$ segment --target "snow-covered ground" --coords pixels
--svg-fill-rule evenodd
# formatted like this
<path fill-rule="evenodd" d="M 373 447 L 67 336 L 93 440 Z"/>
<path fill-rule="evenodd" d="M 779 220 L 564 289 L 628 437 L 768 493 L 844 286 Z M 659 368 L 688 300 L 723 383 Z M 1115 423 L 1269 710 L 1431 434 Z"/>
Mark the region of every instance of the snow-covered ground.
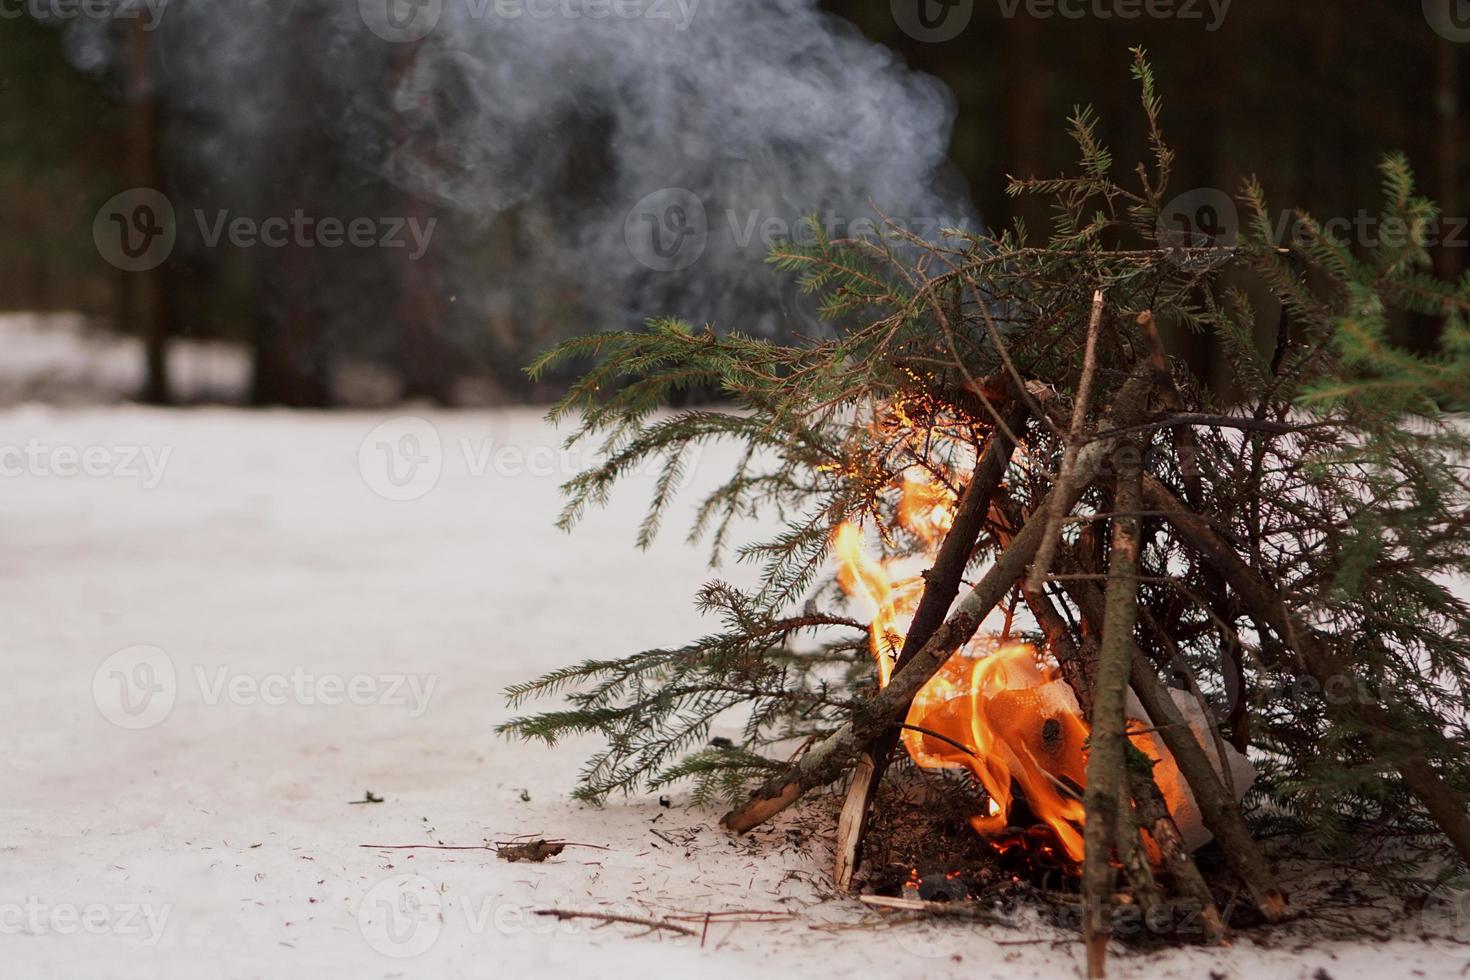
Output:
<path fill-rule="evenodd" d="M 702 628 L 688 598 L 708 571 L 676 527 L 647 555 L 631 548 L 644 494 L 636 479 L 573 537 L 556 533 L 557 484 L 578 465 L 533 411 L 422 416 L 26 408 L 0 411 L 0 645 L 0 748 L 0 977 L 80 977 L 709 977 L 879 975 L 889 978 L 1076 976 L 1078 945 L 1042 927 L 1005 932 L 966 925 L 883 925 L 856 903 L 827 894 L 827 854 L 789 844 L 782 825 L 739 841 L 714 828 L 715 814 L 638 799 L 594 811 L 568 801 L 587 744 L 548 749 L 499 741 L 490 730 L 508 715 L 499 691 L 555 665 L 686 639 Z M 1281 942 L 1119 957 L 1113 975 L 1368 978 L 1461 975 L 1470 960 L 1451 945 L 1421 942 L 1411 920 L 1393 942 Z M 530 916 L 530 909 L 553 908 L 688 917 L 703 940 Z M 585 842 L 544 864 L 510 864 L 486 850 L 390 849 L 363 845 L 475 845 L 523 834 Z M 699 920 L 703 913 L 758 910 L 791 913 L 779 924 Z M 710 449 L 692 480 L 708 486 L 729 457 Z M 371 790 L 383 803 L 351 805 Z"/>

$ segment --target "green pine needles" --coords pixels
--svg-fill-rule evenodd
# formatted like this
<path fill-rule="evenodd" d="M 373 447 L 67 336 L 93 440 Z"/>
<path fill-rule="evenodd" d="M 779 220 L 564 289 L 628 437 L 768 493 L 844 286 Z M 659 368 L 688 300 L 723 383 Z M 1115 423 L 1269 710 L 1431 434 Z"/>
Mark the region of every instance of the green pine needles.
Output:
<path fill-rule="evenodd" d="M 1096 291 L 1105 298 L 1085 437 L 1117 435 L 1108 411 L 1114 394 L 1150 360 L 1145 311 L 1165 335 L 1208 334 L 1229 372 L 1206 381 L 1171 361 L 1154 384 L 1145 417 L 1127 430 L 1145 443 L 1145 475 L 1230 549 L 1233 573 L 1145 497 L 1136 641 L 1166 684 L 1194 691 L 1208 703 L 1217 737 L 1247 752 L 1261 774 L 1249 803 L 1255 820 L 1309 831 L 1322 847 L 1348 847 L 1372 830 L 1430 837 L 1444 822 L 1413 773 L 1426 764 L 1456 807 L 1470 791 L 1466 744 L 1470 611 L 1456 586 L 1470 567 L 1467 429 L 1456 414 L 1470 406 L 1470 282 L 1435 279 L 1426 242 L 1439 217 L 1400 156 L 1384 161 L 1383 213 L 1372 240 L 1348 240 L 1307 215 L 1273 213 L 1254 181 L 1240 190 L 1238 237 L 1180 236 L 1155 80 L 1141 50 L 1133 67 L 1148 125 L 1150 159 L 1122 183 L 1089 109 L 1069 120 L 1081 161 L 1073 176 L 1013 182 L 1010 193 L 1046 195 L 1054 215 L 1045 246 L 1029 246 L 1026 228 L 922 242 L 893 224 L 877 237 L 831 240 L 814 220 L 810 242 L 781 244 L 769 256 L 775 273 L 795 277 L 835 328 L 830 337 L 790 346 L 660 319 L 643 331 L 596 334 L 560 345 L 533 365 L 532 375 L 573 363 L 587 368 L 549 417 L 576 423 L 568 442 L 597 445 L 603 461 L 568 482 L 561 527 L 570 530 L 628 474 L 653 464 L 659 473 L 637 543 L 653 541 L 699 446 L 721 440 L 741 446 L 737 464 L 699 504 L 689 538 L 761 571 L 750 590 L 712 581 L 696 598 L 716 626 L 688 644 L 570 666 L 508 690 L 513 707 L 556 695 L 562 706 L 502 724 L 500 733 L 554 744 L 573 735 L 599 739 L 577 795 L 590 801 L 691 780 L 697 800 L 736 799 L 851 719 L 877 686 L 867 629 L 834 586 L 830 557 L 834 531 L 846 521 L 863 525 L 889 558 L 923 552 L 897 513 L 897 487 L 914 467 L 959 493 L 968 471 L 1015 404 L 1026 420 L 999 495 L 968 564 L 971 583 L 1053 485 L 1065 454 Z M 1084 658 L 1097 637 L 1069 585 L 1105 573 L 1113 482 L 1106 471 L 1090 483 L 1062 533 L 1046 590 Z M 740 540 L 745 518 L 776 514 L 781 530 L 768 541 Z M 685 392 L 719 390 L 729 406 L 669 412 Z M 1057 655 L 1016 592 L 1014 629 Z M 1393 342 L 1407 330 L 1438 331 L 1433 353 L 1413 353 Z M 712 722 L 742 719 L 739 745 L 708 745 Z"/>

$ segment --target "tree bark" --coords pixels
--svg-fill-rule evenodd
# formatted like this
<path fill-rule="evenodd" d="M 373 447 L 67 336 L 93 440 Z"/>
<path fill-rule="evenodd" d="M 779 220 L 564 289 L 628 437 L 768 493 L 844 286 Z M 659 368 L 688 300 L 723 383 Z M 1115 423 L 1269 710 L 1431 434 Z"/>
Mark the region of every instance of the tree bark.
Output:
<path fill-rule="evenodd" d="M 1160 789 L 1150 773 L 1131 773 L 1130 780 L 1139 818 L 1159 849 L 1163 865 L 1181 895 L 1198 906 L 1206 943 L 1215 943 L 1225 935 L 1225 927 L 1208 885 L 1184 843 Z"/>
<path fill-rule="evenodd" d="M 1103 639 L 1100 649 L 1086 772 L 1083 882 L 1084 932 L 1089 977 L 1105 976 L 1106 948 L 1110 932 L 1114 869 L 1110 858 L 1119 834 L 1120 812 L 1127 803 L 1125 700 L 1137 613 L 1138 569 L 1141 529 L 1139 517 L 1142 447 L 1131 441 L 1123 443 L 1114 454 L 1117 489 L 1107 584 Z"/>

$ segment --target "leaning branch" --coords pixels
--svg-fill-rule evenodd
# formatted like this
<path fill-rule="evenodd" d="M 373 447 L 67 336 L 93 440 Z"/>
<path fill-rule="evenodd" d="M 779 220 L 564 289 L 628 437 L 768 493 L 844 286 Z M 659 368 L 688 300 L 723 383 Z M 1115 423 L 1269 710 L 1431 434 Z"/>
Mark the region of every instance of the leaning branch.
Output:
<path fill-rule="evenodd" d="M 1114 520 L 1109 563 L 1103 633 L 1093 699 L 1093 713 L 1086 772 L 1083 880 L 1084 932 L 1089 977 L 1105 976 L 1106 949 L 1111 927 L 1111 900 L 1115 875 L 1110 856 L 1119 836 L 1120 815 L 1128 800 L 1126 768 L 1125 697 L 1128 682 L 1133 631 L 1136 624 L 1141 521 L 1134 515 L 1139 508 L 1142 451 L 1138 443 L 1126 442 L 1113 454 L 1117 479 L 1114 509 L 1122 515 Z M 1133 835 L 1131 818 L 1126 824 Z"/>
<path fill-rule="evenodd" d="M 1057 487 L 1065 487 L 1075 479 L 1078 457 L 1085 443 L 1085 427 L 1096 368 L 1096 350 L 1104 309 L 1104 294 L 1100 289 L 1094 292 L 1088 328 L 1082 371 L 1056 483 Z M 1046 512 L 1047 528 L 1039 553 L 1028 574 L 1025 587 L 1034 591 L 1042 590 L 1059 542 L 1061 526 L 1070 508 L 1059 497 L 1051 501 L 1051 510 Z"/>

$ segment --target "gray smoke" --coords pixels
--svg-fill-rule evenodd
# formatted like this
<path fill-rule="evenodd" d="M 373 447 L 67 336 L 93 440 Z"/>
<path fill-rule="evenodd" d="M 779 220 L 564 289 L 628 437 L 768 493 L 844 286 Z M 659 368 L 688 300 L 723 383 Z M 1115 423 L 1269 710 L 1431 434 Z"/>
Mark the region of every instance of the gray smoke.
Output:
<path fill-rule="evenodd" d="M 526 343 L 667 313 L 758 333 L 807 331 L 807 313 L 763 263 L 768 245 L 815 211 L 840 235 L 861 230 L 873 204 L 912 230 L 933 239 L 941 226 L 977 224 L 945 159 L 955 107 L 948 91 L 810 0 L 422 0 L 300 0 L 253 4 L 221 0 L 171 0 L 152 33 L 155 83 L 170 118 L 169 164 L 183 195 L 242 212 L 279 210 L 298 201 L 339 214 L 401 215 L 406 194 L 446 219 L 432 250 L 444 292 L 471 331 L 490 318 L 509 318 Z M 113 75 L 126 49 L 116 25 L 81 20 L 68 26 L 75 64 Z M 364 284 L 344 268 L 334 301 L 358 316 Z M 546 326 L 573 313 L 585 319 Z"/>

